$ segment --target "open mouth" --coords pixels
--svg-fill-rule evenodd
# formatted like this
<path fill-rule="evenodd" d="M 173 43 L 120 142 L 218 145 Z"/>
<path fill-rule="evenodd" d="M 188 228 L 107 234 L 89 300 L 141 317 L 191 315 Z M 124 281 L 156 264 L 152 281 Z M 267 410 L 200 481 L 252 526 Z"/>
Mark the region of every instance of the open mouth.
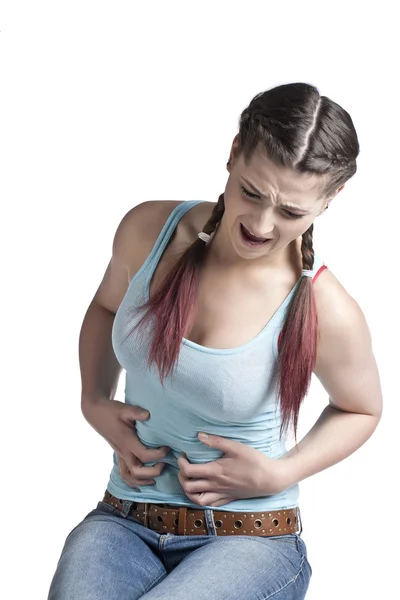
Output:
<path fill-rule="evenodd" d="M 254 247 L 255 246 L 260 246 L 266 244 L 272 240 L 269 238 L 264 238 L 258 237 L 256 236 L 252 233 L 241 223 L 240 222 L 240 227 L 242 240 L 246 245 Z"/>

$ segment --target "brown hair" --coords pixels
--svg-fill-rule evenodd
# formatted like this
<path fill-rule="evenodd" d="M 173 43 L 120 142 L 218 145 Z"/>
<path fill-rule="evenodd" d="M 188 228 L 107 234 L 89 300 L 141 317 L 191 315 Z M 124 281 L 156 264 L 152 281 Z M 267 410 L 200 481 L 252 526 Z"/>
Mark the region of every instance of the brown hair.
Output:
<path fill-rule="evenodd" d="M 292 83 L 279 86 L 256 95 L 239 117 L 238 154 L 242 153 L 247 165 L 255 150 L 261 147 L 276 165 L 290 168 L 299 173 L 326 176 L 321 178 L 321 197 L 329 198 L 356 173 L 356 161 L 359 151 L 357 135 L 350 115 L 340 106 L 325 96 L 320 96 L 317 87 L 304 83 Z M 195 306 L 199 275 L 208 247 L 198 238 L 181 256 L 148 302 L 141 308 L 146 311 L 137 326 L 142 326 L 150 319 L 155 319 L 148 363 L 156 363 L 162 380 L 174 370 L 179 354 L 182 340 Z M 280 335 L 278 368 L 280 405 L 282 416 L 280 435 L 292 425 L 296 438 L 299 408 L 308 391 L 316 360 L 317 346 L 317 315 L 312 280 L 308 277 L 302 277 L 289 306 L 286 319 Z M 303 269 L 312 270 L 314 262 L 313 237 L 313 223 L 303 235 L 301 248 L 303 264 Z M 210 218 L 203 228 L 204 233 L 212 234 L 224 215 L 224 195 L 221 194 Z"/>

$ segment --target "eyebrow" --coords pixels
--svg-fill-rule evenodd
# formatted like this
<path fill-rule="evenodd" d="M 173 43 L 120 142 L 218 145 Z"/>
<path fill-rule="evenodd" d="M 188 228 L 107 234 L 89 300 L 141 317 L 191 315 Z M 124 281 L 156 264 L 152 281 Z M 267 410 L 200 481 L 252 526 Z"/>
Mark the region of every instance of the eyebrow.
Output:
<path fill-rule="evenodd" d="M 285 203 L 286 204 L 280 204 L 280 207 L 284 208 L 301 212 L 303 214 L 309 214 L 311 211 L 306 210 L 296 206 Z M 249 181 L 246 178 L 242 177 L 242 179 L 251 189 L 253 191 L 258 195 L 262 197 L 265 197 L 265 195 L 258 191 L 256 187 Z"/>

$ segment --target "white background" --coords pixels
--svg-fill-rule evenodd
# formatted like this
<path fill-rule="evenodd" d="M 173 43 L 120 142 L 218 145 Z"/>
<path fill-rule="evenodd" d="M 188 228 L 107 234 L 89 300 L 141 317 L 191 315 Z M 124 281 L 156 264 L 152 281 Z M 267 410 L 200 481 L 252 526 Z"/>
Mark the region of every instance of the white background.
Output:
<path fill-rule="evenodd" d="M 313 574 L 306 600 L 371 599 L 397 596 L 398 504 L 397 496 L 399 399 L 397 382 L 399 366 L 398 265 L 399 188 L 398 183 L 399 136 L 398 37 L 393 3 L 321 2 L 282 3 L 256 2 L 168 2 L 40 1 L 22 3 L 14 0 L 5 4 L 0 26 L 1 206 L 2 282 L 1 288 L 2 390 L 2 585 L 8 599 L 45 599 L 67 533 L 94 507 L 103 494 L 112 464 L 112 450 L 81 416 L 78 338 L 83 316 L 108 263 L 114 231 L 124 214 L 134 205 L 148 199 L 217 199 L 227 180 L 226 164 L 240 113 L 256 93 L 282 83 L 307 81 L 345 108 L 353 118 L 361 146 L 357 173 L 316 224 L 315 248 L 363 310 L 370 326 L 386 404 L 380 425 L 366 445 L 342 463 L 301 483 L 303 531 Z M 300 438 L 309 430 L 327 403 L 327 395 L 316 379 L 300 415 Z M 122 379 L 116 399 L 122 399 Z"/>

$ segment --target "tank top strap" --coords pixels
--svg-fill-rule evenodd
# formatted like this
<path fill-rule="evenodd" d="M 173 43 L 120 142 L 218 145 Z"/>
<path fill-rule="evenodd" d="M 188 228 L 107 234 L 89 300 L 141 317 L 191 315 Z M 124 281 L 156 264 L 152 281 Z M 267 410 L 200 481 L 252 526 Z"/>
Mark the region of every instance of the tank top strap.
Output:
<path fill-rule="evenodd" d="M 314 257 L 313 274 L 312 281 L 315 282 L 317 278 L 327 267 L 324 263 L 324 262 L 320 255 L 316 252 L 314 252 Z"/>
<path fill-rule="evenodd" d="M 196 205 L 205 201 L 201 200 L 195 200 L 191 201 L 184 201 L 174 208 L 167 219 L 151 251 L 143 265 L 140 271 L 146 271 L 147 279 L 151 279 L 153 273 L 169 241 L 179 222 L 186 213 L 187 212 Z"/>

